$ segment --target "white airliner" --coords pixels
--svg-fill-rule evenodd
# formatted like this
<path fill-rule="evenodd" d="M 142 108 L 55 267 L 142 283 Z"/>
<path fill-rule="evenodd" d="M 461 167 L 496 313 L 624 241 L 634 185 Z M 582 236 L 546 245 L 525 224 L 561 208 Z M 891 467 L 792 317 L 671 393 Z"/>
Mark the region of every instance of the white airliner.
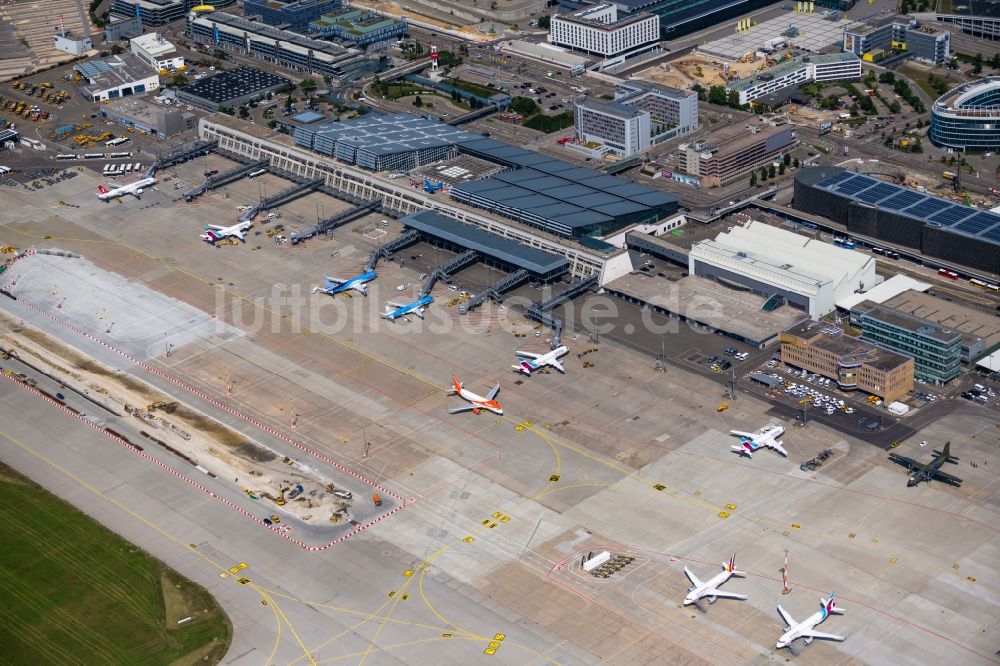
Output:
<path fill-rule="evenodd" d="M 226 227 L 217 225 L 205 225 L 201 238 L 206 241 L 213 244 L 227 237 L 233 237 L 245 242 L 245 231 L 252 227 L 253 223 L 252 221 L 238 223 L 234 225 Z"/>
<path fill-rule="evenodd" d="M 569 349 L 565 346 L 561 346 L 549 352 L 542 354 L 531 352 L 518 350 L 514 352 L 519 358 L 519 363 L 516 365 L 512 365 L 512 369 L 527 375 L 530 375 L 533 371 L 545 366 L 551 366 L 561 373 L 565 373 L 565 367 L 557 360 L 562 356 L 568 353 Z"/>
<path fill-rule="evenodd" d="M 785 631 L 777 641 L 776 648 L 788 647 L 793 653 L 792 643 L 799 638 L 803 638 L 806 645 L 810 645 L 815 638 L 839 641 L 844 641 L 845 637 L 837 635 L 814 631 L 814 627 L 826 620 L 832 613 L 841 615 L 846 612 L 835 607 L 834 600 L 835 592 L 832 591 L 828 600 L 824 598 L 820 598 L 820 610 L 815 613 L 801 623 L 797 623 L 779 603 L 777 609 L 786 625 Z"/>
<path fill-rule="evenodd" d="M 471 403 L 469 405 L 457 408 L 449 409 L 449 413 L 454 414 L 471 411 L 475 414 L 479 414 L 481 411 L 486 410 L 498 415 L 503 415 L 503 411 L 501 406 L 495 399 L 500 389 L 499 381 L 484 397 L 465 389 L 463 383 L 458 380 L 457 376 L 453 376 L 453 387 L 447 391 L 449 395 L 457 395 Z"/>
<path fill-rule="evenodd" d="M 751 458 L 753 453 L 763 447 L 771 448 L 784 456 L 789 455 L 782 442 L 779 438 L 784 434 L 784 427 L 774 424 L 769 424 L 756 433 L 751 433 L 733 430 L 730 434 L 740 436 L 740 445 L 735 445 L 730 448 L 734 451 Z"/>
<path fill-rule="evenodd" d="M 98 185 L 98 198 L 103 201 L 107 201 L 125 195 L 134 195 L 138 200 L 144 188 L 157 183 L 156 179 L 152 177 L 145 177 L 137 181 L 111 189 L 106 188 L 102 185 Z"/>
<path fill-rule="evenodd" d="M 748 596 L 724 591 L 717 588 L 734 576 L 745 577 L 745 573 L 735 569 L 735 553 L 729 561 L 722 564 L 722 572 L 705 582 L 701 580 L 685 566 L 684 572 L 691 582 L 692 586 L 685 597 L 683 606 L 694 604 L 701 609 L 699 602 L 701 598 L 708 598 L 709 603 L 714 603 L 719 597 L 745 600 Z"/>

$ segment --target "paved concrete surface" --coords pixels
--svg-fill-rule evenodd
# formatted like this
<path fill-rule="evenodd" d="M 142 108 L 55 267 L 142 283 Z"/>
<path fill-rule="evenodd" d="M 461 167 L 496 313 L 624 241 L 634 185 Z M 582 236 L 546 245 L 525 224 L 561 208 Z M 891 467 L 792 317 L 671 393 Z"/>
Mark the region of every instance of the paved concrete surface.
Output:
<path fill-rule="evenodd" d="M 898 453 L 921 458 L 920 442 L 951 440 L 965 484 L 957 489 L 934 484 L 907 489 L 905 473 L 879 449 L 818 422 L 803 430 L 792 427 L 793 412 L 747 392 L 720 413 L 721 379 L 691 360 L 657 373 L 650 358 L 602 334 L 598 343 L 568 335 L 567 374 L 509 375 L 514 348 L 546 342 L 515 310 L 490 304 L 462 318 L 442 285 L 425 321 L 387 323 L 376 316 L 398 284 L 417 283 L 421 267 L 384 263 L 367 299 L 310 296 L 323 274 L 348 275 L 360 268 L 377 241 L 366 236 L 378 220 L 368 217 L 296 248 L 260 241 L 214 249 L 197 238 L 204 222 L 232 219 L 234 205 L 257 200 L 257 183 L 244 180 L 190 204 L 177 203 L 168 187 L 116 205 L 97 202 L 88 173 L 37 192 L 14 191 L 7 199 L 3 241 L 18 246 L 58 247 L 82 253 L 94 267 L 81 285 L 132 282 L 129 299 L 150 290 L 170 300 L 170 312 L 206 312 L 241 333 L 220 341 L 195 335 L 166 354 L 147 344 L 148 362 L 124 371 L 260 442 L 302 446 L 390 489 L 406 501 L 402 510 L 325 551 L 304 550 L 245 517 L 254 505 L 236 488 L 195 477 L 212 495 L 181 478 L 192 473 L 174 461 L 144 459 L 80 420 L 7 380 L 0 382 L 4 459 L 212 590 L 233 618 L 237 637 L 226 663 L 470 663 L 491 649 L 500 663 L 762 663 L 786 658 L 772 647 L 782 627 L 773 607 L 778 598 L 797 619 L 814 612 L 818 597 L 835 587 L 847 615 L 831 618 L 822 629 L 848 635 L 846 643 L 816 643 L 803 650 L 796 663 L 997 663 L 997 548 L 997 411 L 972 405 L 941 412 L 912 436 L 898 437 Z M 749 577 L 726 585 L 751 595 L 746 602 L 720 601 L 703 614 L 680 609 L 686 563 L 704 576 L 735 551 Z M 764 451 L 749 461 L 729 453 L 729 429 L 754 429 L 770 420 L 785 425 L 789 459 Z M 501 380 L 504 417 L 446 414 L 458 399 L 444 394 L 453 373 L 476 391 Z M 636 560 L 610 579 L 595 579 L 579 570 L 580 555 L 605 548 Z M 101 360 L 114 353 L 58 322 L 58 309 L 44 325 L 47 333 Z M 722 337 L 678 333 L 679 358 L 720 350 Z M 46 275 L 63 290 L 77 268 L 51 260 Z M 282 220 L 315 215 L 315 204 L 302 199 L 282 208 Z M 0 299 L 0 307 L 29 324 L 29 300 Z M 830 447 L 835 453 L 818 470 L 803 473 L 798 464 Z M 173 177 L 196 183 L 205 159 L 176 168 Z M 792 594 L 782 599 L 779 570 L 789 550 Z M 92 336 L 114 343 L 97 318 L 79 316 Z M 218 576 L 243 561 L 248 584 Z M 14 271 L 31 272 L 36 256 L 20 260 Z M 490 277 L 473 266 L 470 280 Z M 235 389 L 226 397 L 227 368 Z"/>

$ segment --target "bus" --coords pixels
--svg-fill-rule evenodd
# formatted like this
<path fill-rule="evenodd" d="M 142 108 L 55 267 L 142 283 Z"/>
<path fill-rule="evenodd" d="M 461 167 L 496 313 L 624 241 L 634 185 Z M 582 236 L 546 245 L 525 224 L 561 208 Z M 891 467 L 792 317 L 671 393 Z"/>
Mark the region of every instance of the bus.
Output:
<path fill-rule="evenodd" d="M 849 238 L 840 238 L 834 237 L 833 243 L 839 247 L 847 249 L 855 249 L 856 245 L 855 241 Z"/>
<path fill-rule="evenodd" d="M 105 147 L 112 147 L 116 146 L 121 145 L 130 141 L 130 137 L 120 137 L 118 138 L 114 138 L 105 142 Z"/>
<path fill-rule="evenodd" d="M 262 175 L 266 173 L 267 173 L 267 169 L 260 169 L 252 172 L 248 174 L 248 178 L 254 178 Z"/>
<path fill-rule="evenodd" d="M 85 154 L 81 157 L 84 159 L 101 159 L 105 158 L 105 153 L 91 153 L 89 154 Z"/>
<path fill-rule="evenodd" d="M 77 159 L 77 155 L 73 154 L 58 154 L 54 157 L 58 160 L 70 160 Z"/>
<path fill-rule="evenodd" d="M 974 278 L 969 281 L 972 286 L 981 289 L 992 292 L 996 292 L 1000 291 L 1000 287 L 996 284 L 987 282 L 978 278 Z"/>
<path fill-rule="evenodd" d="M 818 225 L 812 222 L 808 221 L 804 221 L 801 223 L 803 227 L 811 229 L 818 229 Z"/>
<path fill-rule="evenodd" d="M 125 172 L 128 173 L 132 173 L 133 169 L 133 164 L 129 163 L 125 165 Z"/>
<path fill-rule="evenodd" d="M 138 172 L 139 172 L 141 167 L 141 163 L 140 162 L 136 162 L 133 166 L 133 171 Z"/>
<path fill-rule="evenodd" d="M 940 268 L 938 271 L 938 275 L 945 278 L 953 280 L 957 280 L 959 276 L 955 272 L 948 270 L 944 268 Z"/>
<path fill-rule="evenodd" d="M 106 156 L 113 159 L 132 157 L 132 152 L 118 152 L 116 153 L 111 153 Z"/>

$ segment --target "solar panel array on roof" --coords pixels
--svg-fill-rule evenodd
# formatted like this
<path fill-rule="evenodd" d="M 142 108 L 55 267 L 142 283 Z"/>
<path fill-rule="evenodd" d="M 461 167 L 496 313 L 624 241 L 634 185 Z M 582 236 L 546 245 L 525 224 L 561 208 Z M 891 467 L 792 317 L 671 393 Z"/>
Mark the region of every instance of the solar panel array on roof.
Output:
<path fill-rule="evenodd" d="M 183 93 L 206 100 L 218 105 L 250 95 L 265 92 L 290 83 L 288 79 L 254 67 L 241 66 L 237 68 L 220 72 L 190 85 L 184 86 L 179 89 Z"/>
<path fill-rule="evenodd" d="M 868 203 L 874 203 L 886 198 L 896 193 L 896 190 L 890 185 L 883 183 L 866 189 L 860 192 L 857 198 Z"/>
<path fill-rule="evenodd" d="M 1000 215 L 960 204 L 935 196 L 921 193 L 907 187 L 886 182 L 867 175 L 845 170 L 823 179 L 813 186 L 869 204 L 886 211 L 907 216 L 916 221 L 948 228 L 956 233 L 995 242 L 1000 241 Z"/>

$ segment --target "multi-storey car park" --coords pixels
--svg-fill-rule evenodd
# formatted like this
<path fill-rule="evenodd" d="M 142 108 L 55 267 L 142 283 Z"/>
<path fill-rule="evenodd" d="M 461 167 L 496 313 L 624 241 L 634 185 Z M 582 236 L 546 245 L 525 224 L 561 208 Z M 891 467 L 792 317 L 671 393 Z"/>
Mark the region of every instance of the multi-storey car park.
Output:
<path fill-rule="evenodd" d="M 742 15 L 759 8 L 775 3 L 775 0 L 616 0 L 615 5 L 631 13 L 647 12 L 658 16 L 661 35 L 668 40 L 705 28 L 715 26 L 727 19 Z"/>
<path fill-rule="evenodd" d="M 925 257 L 984 271 L 992 275 L 1000 272 L 1000 215 L 954 202 L 838 167 L 823 166 L 802 169 L 795 174 L 793 206 L 798 210 L 825 217 L 845 226 L 847 231 L 898 246 L 916 250 Z"/>
<path fill-rule="evenodd" d="M 928 136 L 935 145 L 962 150 L 1000 150 L 1000 77 L 990 77 L 965 84 L 946 93 L 936 100 L 932 108 L 931 124 Z"/>
<path fill-rule="evenodd" d="M 187 34 L 196 42 L 210 45 L 214 48 L 249 56 L 289 69 L 329 76 L 339 82 L 347 82 L 379 72 L 388 67 L 385 55 L 366 55 L 358 48 L 348 48 L 326 41 L 317 40 L 234 15 L 222 13 L 201 14 L 190 14 L 187 23 Z"/>
<path fill-rule="evenodd" d="M 309 22 L 317 19 L 324 14 L 339 10 L 343 4 L 342 0 L 246 0 L 243 4 L 244 14 L 247 18 L 259 17 L 260 21 L 272 26 L 286 26 L 293 32 L 308 32 Z"/>

